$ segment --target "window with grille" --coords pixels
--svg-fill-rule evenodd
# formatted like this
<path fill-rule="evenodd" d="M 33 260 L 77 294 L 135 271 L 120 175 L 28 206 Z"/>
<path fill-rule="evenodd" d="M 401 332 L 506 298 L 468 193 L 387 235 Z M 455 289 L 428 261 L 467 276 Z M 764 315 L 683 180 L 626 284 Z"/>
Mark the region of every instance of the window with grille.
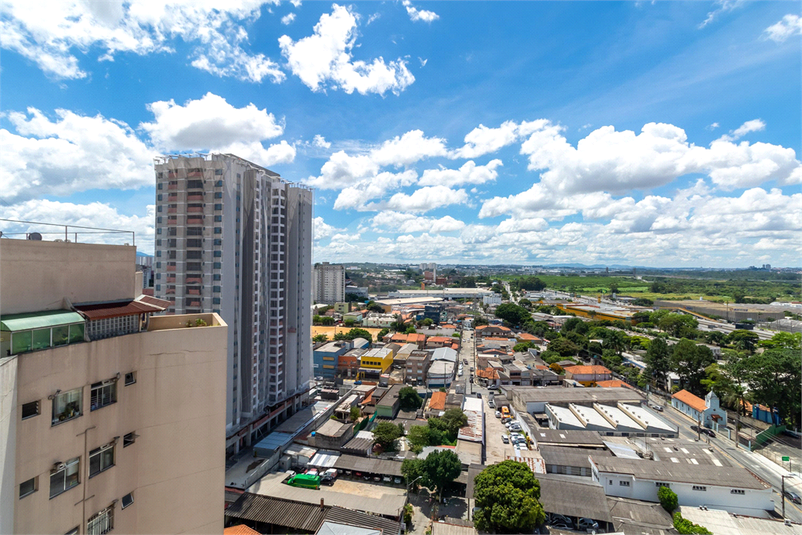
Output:
<path fill-rule="evenodd" d="M 86 535 L 104 535 L 113 530 L 114 524 L 113 505 L 93 515 L 88 521 L 87 524 Z"/>
<path fill-rule="evenodd" d="M 90 396 L 90 411 L 94 411 L 114 403 L 116 402 L 116 380 L 109 380 L 92 384 Z"/>
<path fill-rule="evenodd" d="M 40 401 L 38 400 L 32 402 L 26 403 L 22 405 L 22 418 L 23 420 L 40 414 Z"/>

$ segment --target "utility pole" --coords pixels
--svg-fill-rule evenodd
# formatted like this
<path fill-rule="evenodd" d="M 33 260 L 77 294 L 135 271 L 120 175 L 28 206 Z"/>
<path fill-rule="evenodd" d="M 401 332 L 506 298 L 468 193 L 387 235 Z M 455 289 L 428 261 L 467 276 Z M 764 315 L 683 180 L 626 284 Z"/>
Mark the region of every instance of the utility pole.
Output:
<path fill-rule="evenodd" d="M 786 475 L 782 475 L 781 477 L 782 485 L 782 494 L 781 498 L 782 502 L 782 517 L 784 521 L 785 519 L 785 478 L 790 476 Z"/>

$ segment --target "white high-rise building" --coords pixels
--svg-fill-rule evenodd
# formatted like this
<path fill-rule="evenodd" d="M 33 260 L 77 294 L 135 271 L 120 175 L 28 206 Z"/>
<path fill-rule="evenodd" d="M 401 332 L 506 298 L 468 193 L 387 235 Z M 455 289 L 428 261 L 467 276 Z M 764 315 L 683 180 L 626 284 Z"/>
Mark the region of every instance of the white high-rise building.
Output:
<path fill-rule="evenodd" d="M 312 376 L 311 331 L 312 265 L 312 191 L 304 186 L 287 182 L 275 173 L 236 156 L 225 154 L 158 157 L 155 168 L 157 185 L 156 220 L 155 296 L 172 301 L 169 313 L 217 312 L 228 325 L 227 449 L 232 452 L 249 443 L 254 432 L 262 433 L 295 411 L 306 398 Z"/>
<path fill-rule="evenodd" d="M 314 265 L 314 290 L 313 294 L 315 302 L 331 304 L 344 301 L 345 291 L 345 271 L 343 265 L 333 265 L 326 262 Z"/>

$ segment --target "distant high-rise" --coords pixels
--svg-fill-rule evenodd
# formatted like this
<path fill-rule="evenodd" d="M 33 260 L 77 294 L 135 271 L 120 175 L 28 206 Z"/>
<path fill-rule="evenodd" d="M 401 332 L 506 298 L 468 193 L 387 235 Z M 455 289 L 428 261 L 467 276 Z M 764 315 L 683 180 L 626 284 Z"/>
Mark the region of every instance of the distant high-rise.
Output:
<path fill-rule="evenodd" d="M 312 190 L 301 185 L 289 183 L 273 172 L 233 155 L 212 154 L 208 155 L 159 157 L 155 167 L 157 187 L 156 222 L 155 296 L 172 301 L 169 313 L 218 312 L 228 325 L 227 449 L 234 451 L 251 442 L 251 435 L 265 426 L 269 427 L 295 411 L 306 397 L 312 377 L 311 331 L 312 247 Z"/>
<path fill-rule="evenodd" d="M 333 265 L 326 262 L 314 265 L 314 300 L 318 303 L 326 303 L 330 304 L 343 301 L 345 294 L 345 273 L 344 266 L 340 265 Z"/>

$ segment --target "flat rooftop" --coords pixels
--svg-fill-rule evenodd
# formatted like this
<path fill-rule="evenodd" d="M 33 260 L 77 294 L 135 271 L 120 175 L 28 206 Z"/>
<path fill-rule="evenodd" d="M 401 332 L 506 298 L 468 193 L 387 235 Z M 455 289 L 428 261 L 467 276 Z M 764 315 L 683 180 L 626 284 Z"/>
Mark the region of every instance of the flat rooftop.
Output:
<path fill-rule="evenodd" d="M 318 490 L 290 486 L 282 482 L 286 476 L 284 472 L 268 474 L 246 491 L 265 496 L 279 496 L 288 500 L 319 505 L 322 499 L 325 504 L 377 515 L 394 517 L 398 515 L 406 500 L 405 489 L 378 485 L 365 484 L 353 481 L 338 480 L 332 487 L 322 487 Z"/>
<path fill-rule="evenodd" d="M 639 403 L 644 399 L 641 395 L 631 389 L 625 388 L 581 388 L 547 387 L 513 386 L 501 388 L 508 393 L 507 398 L 515 398 L 525 403 L 538 402 L 558 403 L 563 404 L 571 403 L 586 404 L 596 402 L 600 403 L 631 402 Z"/>

